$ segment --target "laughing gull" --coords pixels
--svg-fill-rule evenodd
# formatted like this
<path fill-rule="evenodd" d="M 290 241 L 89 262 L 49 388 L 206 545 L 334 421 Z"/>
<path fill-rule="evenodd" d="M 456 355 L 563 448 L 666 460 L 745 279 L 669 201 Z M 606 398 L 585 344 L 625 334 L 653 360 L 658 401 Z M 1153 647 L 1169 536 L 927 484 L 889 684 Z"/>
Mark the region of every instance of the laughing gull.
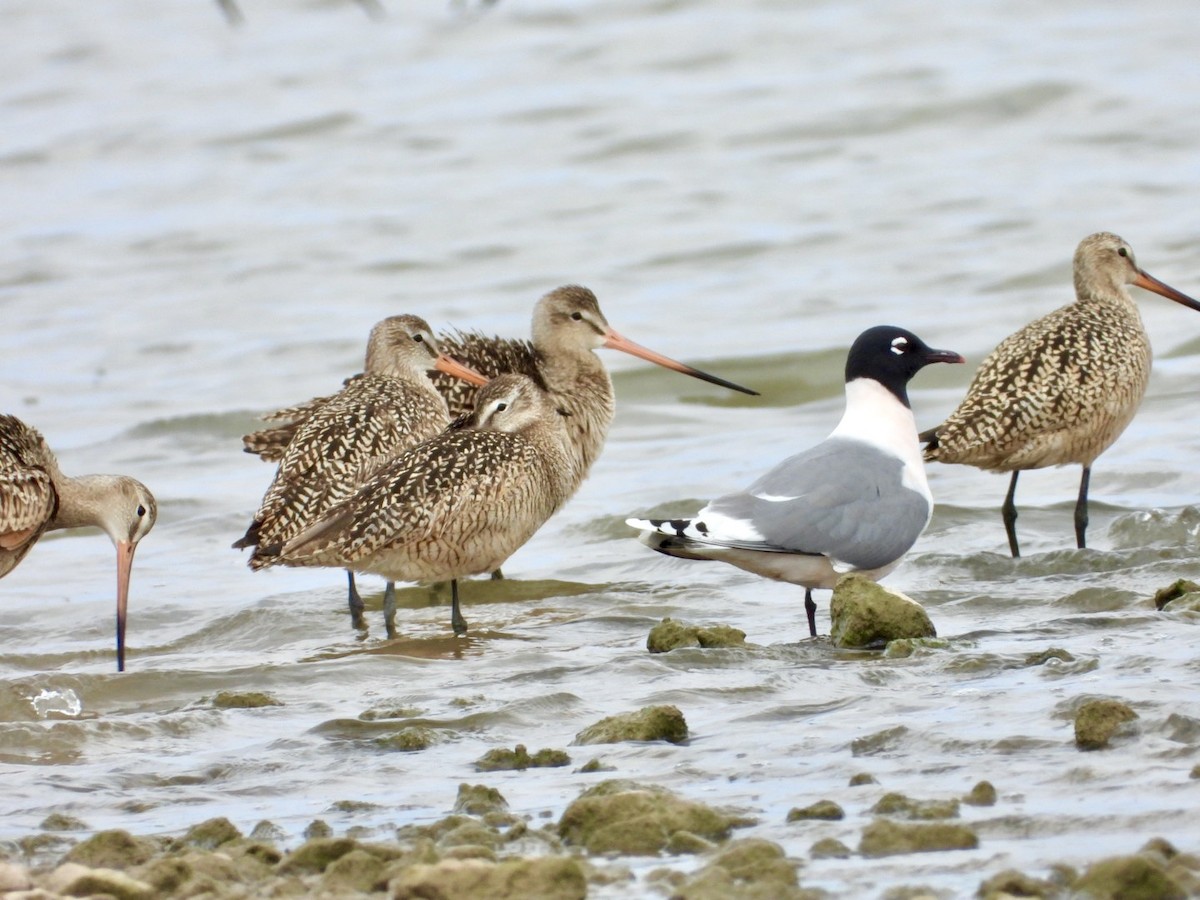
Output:
<path fill-rule="evenodd" d="M 1099 232 L 1084 239 L 1078 246 L 1073 261 L 1076 301 L 1038 319 L 1006 338 L 981 364 L 961 404 L 942 424 L 920 436 L 927 443 L 926 460 L 973 465 L 989 471 L 1012 473 L 1002 512 L 1012 558 L 1020 556 L 1016 530 L 1015 490 L 1021 470 L 1080 463 L 1082 471 L 1074 518 L 1077 548 L 1085 548 L 1091 464 L 1120 436 L 1139 408 L 1149 382 L 1152 352 L 1137 306 L 1126 286 L 1131 284 L 1156 293 L 1192 309 L 1200 310 L 1198 301 L 1149 275 L 1137 265 L 1131 246 L 1114 233 Z"/>
<path fill-rule="evenodd" d="M 923 367 L 934 362 L 963 363 L 963 358 L 955 352 L 931 349 L 912 332 L 893 326 L 877 326 L 862 333 L 851 347 L 846 364 L 846 409 L 839 424 L 825 441 L 783 461 L 743 491 L 717 498 L 690 519 L 628 519 L 626 523 L 642 532 L 638 538 L 654 550 L 678 558 L 723 561 L 766 577 L 806 587 L 805 609 L 811 635 L 816 637 L 814 588 L 831 589 L 840 575 L 854 571 L 876 580 L 892 570 L 930 522 L 932 504 L 906 384 Z"/>

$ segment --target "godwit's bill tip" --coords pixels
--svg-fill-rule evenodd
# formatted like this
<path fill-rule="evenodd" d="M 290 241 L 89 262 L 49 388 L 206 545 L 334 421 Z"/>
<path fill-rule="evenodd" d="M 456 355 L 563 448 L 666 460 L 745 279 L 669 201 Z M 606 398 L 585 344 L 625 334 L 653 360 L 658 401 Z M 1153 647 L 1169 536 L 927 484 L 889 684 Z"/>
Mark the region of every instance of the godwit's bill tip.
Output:
<path fill-rule="evenodd" d="M 624 337 L 610 328 L 605 334 L 604 347 L 622 351 L 664 367 L 719 386 L 754 396 L 758 396 L 758 392 L 684 364 L 642 346 Z"/>
<path fill-rule="evenodd" d="M 1190 308 L 1194 310 L 1200 311 L 1200 302 L 1181 292 L 1139 269 L 1132 284 L 1158 294 Z"/>
<path fill-rule="evenodd" d="M 130 576 L 136 544 L 129 541 L 120 541 L 116 543 L 117 555 L 117 594 L 116 627 L 117 665 L 119 673 L 125 670 L 125 651 L 126 617 Z"/>
<path fill-rule="evenodd" d="M 444 354 L 439 354 L 434 364 L 435 369 L 475 385 L 480 386 L 487 384 L 489 380 L 480 373 Z"/>

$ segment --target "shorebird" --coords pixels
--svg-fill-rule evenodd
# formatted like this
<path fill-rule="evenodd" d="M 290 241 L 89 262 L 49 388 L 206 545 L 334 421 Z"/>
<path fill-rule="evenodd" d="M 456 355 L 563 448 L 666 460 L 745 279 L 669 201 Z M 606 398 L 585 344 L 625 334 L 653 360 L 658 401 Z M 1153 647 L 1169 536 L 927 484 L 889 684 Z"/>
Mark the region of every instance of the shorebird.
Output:
<path fill-rule="evenodd" d="M 364 374 L 350 379 L 338 394 L 305 403 L 306 414 L 283 451 L 277 473 L 245 535 L 232 545 L 236 548 L 255 547 L 248 564 L 253 569 L 262 568 L 261 547 L 284 543 L 324 515 L 334 504 L 353 493 L 371 472 L 396 454 L 444 430 L 450 423 L 446 406 L 429 377 L 431 369 L 480 385 L 486 383 L 486 378 L 442 354 L 427 322 L 418 316 L 405 315 L 386 318 L 373 327 L 368 340 Z M 353 571 L 348 571 L 348 602 L 354 627 L 364 628 L 363 603 L 355 585 Z M 385 606 L 393 602 L 394 584 L 389 583 L 385 590 Z"/>
<path fill-rule="evenodd" d="M 1083 239 L 1074 255 L 1076 301 L 1038 319 L 1006 338 L 981 364 L 958 408 L 940 425 L 921 434 L 927 460 L 972 465 L 989 471 L 1013 473 L 1001 512 L 1012 557 L 1018 557 L 1015 492 L 1020 471 L 1073 463 L 1083 466 L 1074 519 L 1077 546 L 1084 549 L 1088 516 L 1088 492 L 1092 462 L 1118 438 L 1138 410 L 1149 380 L 1152 351 L 1139 311 L 1126 286 L 1133 284 L 1200 311 L 1200 303 L 1146 273 L 1137 264 L 1131 246 L 1116 234 L 1100 232 Z"/>
<path fill-rule="evenodd" d="M 958 353 L 931 349 L 913 333 L 894 326 L 877 326 L 860 334 L 849 351 L 845 372 L 846 409 L 840 422 L 826 440 L 780 463 L 745 489 L 713 500 L 690 519 L 627 519 L 627 524 L 640 531 L 639 540 L 658 552 L 684 559 L 719 560 L 762 576 L 803 586 L 810 635 L 816 636 L 814 589 L 832 589 L 840 575 L 853 571 L 877 580 L 892 571 L 929 523 L 932 505 L 906 386 L 912 377 L 928 363 L 963 363 Z"/>
<path fill-rule="evenodd" d="M 17 566 L 45 531 L 94 526 L 106 531 L 117 551 L 116 651 L 118 671 L 124 671 L 126 618 L 129 581 L 136 545 L 152 528 L 156 519 L 156 502 L 150 491 L 140 482 L 122 475 L 86 475 L 72 478 L 61 473 L 55 456 L 40 433 L 11 415 L 0 415 L 0 578 Z"/>
<path fill-rule="evenodd" d="M 398 455 L 373 474 L 354 494 L 331 507 L 322 518 L 283 544 L 259 547 L 258 565 L 329 566 L 379 574 L 392 581 L 452 582 L 452 626 L 457 636 L 468 629 L 459 607 L 457 578 L 494 571 L 560 507 L 571 491 L 571 472 L 563 424 L 570 416 L 554 405 L 553 399 L 524 375 L 497 376 L 479 391 L 474 411 L 446 431 Z"/>
<path fill-rule="evenodd" d="M 580 486 L 601 450 L 615 411 L 614 390 L 606 368 L 593 351 L 601 347 L 619 350 L 672 370 L 752 396 L 757 392 L 704 372 L 647 349 L 620 335 L 609 325 L 592 290 L 576 285 L 565 285 L 545 294 L 536 304 L 532 319 L 532 341 L 499 338 L 460 332 L 439 337 L 445 351 L 488 377 L 512 371 L 529 376 L 547 391 L 554 405 L 569 414 L 565 418 L 573 469 L 572 494 Z M 471 410 L 475 388 L 434 375 L 434 380 L 447 402 L 452 417 Z"/>

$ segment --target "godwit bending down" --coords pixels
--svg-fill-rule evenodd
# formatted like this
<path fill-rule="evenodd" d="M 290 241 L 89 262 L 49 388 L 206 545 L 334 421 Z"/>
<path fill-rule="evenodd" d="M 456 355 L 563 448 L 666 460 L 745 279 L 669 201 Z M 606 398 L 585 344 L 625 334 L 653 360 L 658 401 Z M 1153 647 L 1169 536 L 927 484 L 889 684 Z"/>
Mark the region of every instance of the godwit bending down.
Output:
<path fill-rule="evenodd" d="M 1075 301 L 1031 323 L 1004 340 L 980 365 L 961 404 L 942 424 L 922 434 L 927 460 L 971 465 L 994 472 L 1013 472 L 1002 513 L 1012 557 L 1020 556 L 1016 530 L 1015 490 L 1021 470 L 1073 464 L 1083 466 L 1074 519 L 1077 547 L 1084 548 L 1088 516 L 1087 497 L 1092 463 L 1120 436 L 1137 411 L 1148 383 L 1153 353 L 1137 307 L 1126 286 L 1133 284 L 1200 311 L 1200 303 L 1147 274 L 1137 266 L 1132 248 L 1115 234 L 1100 232 L 1083 239 L 1074 254 Z"/>
<path fill-rule="evenodd" d="M 616 349 L 701 380 L 755 396 L 756 392 L 681 363 L 634 343 L 616 332 L 607 322 L 591 289 L 571 284 L 548 292 L 535 306 L 532 322 L 532 342 L 461 333 L 440 336 L 445 351 L 488 377 L 508 372 L 525 373 L 548 392 L 552 405 L 564 411 L 572 464 L 572 483 L 568 497 L 579 487 L 601 450 L 615 410 L 613 384 L 602 362 L 593 351 L 602 347 Z M 434 380 L 447 402 L 452 417 L 472 409 L 475 388 L 434 375 Z"/>
<path fill-rule="evenodd" d="M 117 551 L 117 592 L 116 639 L 118 671 L 124 671 L 126 616 L 130 573 L 137 544 L 152 528 L 156 519 L 156 499 L 142 483 L 123 475 L 87 475 L 73 478 L 62 475 L 55 457 L 40 433 L 11 415 L 0 415 L 0 578 L 12 570 L 46 531 L 87 526 L 99 527 L 108 534 Z"/>
<path fill-rule="evenodd" d="M 375 472 L 353 495 L 330 508 L 324 518 L 282 545 L 259 547 L 259 565 L 332 566 L 381 575 L 392 581 L 452 582 L 452 625 L 457 636 L 468 628 L 459 608 L 457 578 L 493 571 L 529 539 L 562 504 L 571 491 L 571 468 L 563 425 L 568 416 L 527 377 L 519 375 L 498 376 L 479 391 L 474 412 L 448 430 L 404 452 Z"/>
<path fill-rule="evenodd" d="M 690 519 L 628 519 L 627 523 L 642 532 L 638 538 L 658 552 L 685 559 L 720 560 L 766 577 L 805 586 L 805 607 L 811 636 L 816 636 L 814 588 L 831 589 L 840 575 L 854 570 L 876 580 L 891 572 L 928 524 L 933 507 L 905 386 L 922 367 L 936 362 L 961 363 L 964 358 L 950 351 L 932 350 L 911 332 L 892 326 L 879 326 L 863 332 L 852 345 L 846 362 L 846 408 L 841 421 L 825 441 L 780 463 L 743 491 L 719 497 Z"/>
<path fill-rule="evenodd" d="M 487 379 L 441 353 L 428 325 L 420 316 L 393 316 L 376 324 L 369 335 L 364 375 L 350 379 L 338 394 L 312 402 L 311 410 L 285 448 L 277 473 L 244 537 L 233 544 L 235 548 L 256 547 L 248 563 L 253 570 L 263 567 L 261 547 L 285 543 L 325 514 L 335 503 L 353 493 L 372 471 L 394 455 L 444 430 L 450 421 L 444 402 L 427 374 L 433 369 L 483 385 Z M 350 571 L 349 577 L 349 606 L 355 627 L 364 627 L 363 605 Z M 393 603 L 394 584 L 389 583 L 385 591 L 385 607 Z"/>

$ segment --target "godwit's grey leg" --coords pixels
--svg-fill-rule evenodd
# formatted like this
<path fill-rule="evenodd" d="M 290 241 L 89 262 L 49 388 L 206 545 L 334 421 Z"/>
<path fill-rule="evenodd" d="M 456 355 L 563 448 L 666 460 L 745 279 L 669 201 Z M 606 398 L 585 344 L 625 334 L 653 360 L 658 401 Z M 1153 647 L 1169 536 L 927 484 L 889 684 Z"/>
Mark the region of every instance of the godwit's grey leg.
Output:
<path fill-rule="evenodd" d="M 1088 523 L 1088 493 L 1090 478 L 1090 466 L 1083 466 L 1079 492 L 1074 516 L 1077 547 L 1081 549 L 1086 547 L 1085 535 Z"/>
<path fill-rule="evenodd" d="M 467 631 L 467 623 L 461 612 L 460 607 L 457 579 L 451 579 L 452 599 L 452 627 L 456 636 L 463 636 Z"/>
<path fill-rule="evenodd" d="M 811 637 L 817 637 L 817 632 L 815 623 L 816 605 L 812 597 L 812 588 L 806 588 L 805 597 L 805 608 Z"/>
<path fill-rule="evenodd" d="M 388 580 L 385 587 L 383 607 L 386 633 L 388 639 L 395 639 L 397 635 L 395 624 L 396 603 L 395 588 L 395 581 Z"/>
<path fill-rule="evenodd" d="M 1002 507 L 1002 516 L 1005 526 L 1012 557 L 1019 559 L 1020 555 L 1015 526 L 1018 515 L 1015 504 L 1015 491 L 1020 470 L 1013 470 L 1009 489 Z"/>
<path fill-rule="evenodd" d="M 364 616 L 364 603 L 357 589 L 355 576 L 353 571 L 346 569 L 348 578 L 348 603 L 353 629 L 362 630 L 366 628 L 366 624 Z"/>

